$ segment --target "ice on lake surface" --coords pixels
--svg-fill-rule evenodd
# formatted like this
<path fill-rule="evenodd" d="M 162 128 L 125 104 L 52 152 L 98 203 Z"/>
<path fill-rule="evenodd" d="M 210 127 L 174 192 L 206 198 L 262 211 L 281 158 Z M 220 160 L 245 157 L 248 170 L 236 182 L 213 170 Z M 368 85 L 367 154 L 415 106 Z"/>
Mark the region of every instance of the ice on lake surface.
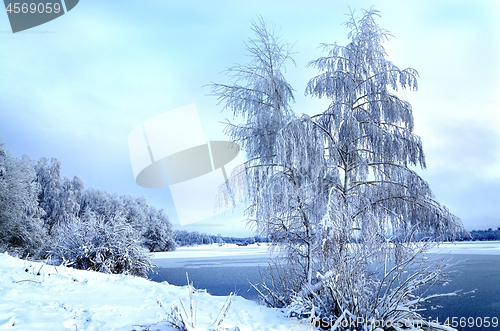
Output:
<path fill-rule="evenodd" d="M 220 247 L 216 244 L 211 245 L 204 245 L 192 247 L 181 247 L 172 252 L 166 252 L 154 253 L 153 263 L 161 268 L 171 268 L 184 267 L 189 269 L 216 266 L 266 266 L 269 258 L 276 255 L 269 252 L 270 245 L 266 244 L 243 246 L 238 246 L 234 244 L 226 244 Z M 458 254 L 481 255 L 500 255 L 500 242 L 496 241 L 491 241 L 487 242 L 467 242 L 443 243 L 428 252 L 432 254 Z"/>
<path fill-rule="evenodd" d="M 154 281 L 167 281 L 171 284 L 179 286 L 186 285 L 186 271 L 195 288 L 206 289 L 213 295 L 228 295 L 232 292 L 251 300 L 257 301 L 258 297 L 257 292 L 251 288 L 249 281 L 256 284 L 261 282 L 260 271 L 265 271 L 269 258 L 273 256 L 269 251 L 269 245 L 253 245 L 241 247 L 233 244 L 221 246 L 215 244 L 193 247 L 182 247 L 173 252 L 154 253 L 153 263 L 159 267 L 148 277 Z"/>
<path fill-rule="evenodd" d="M 201 265 L 206 263 L 211 260 L 216 261 L 224 260 L 228 263 L 233 263 L 237 264 L 246 262 L 252 265 L 258 260 L 266 262 L 272 256 L 269 252 L 269 245 L 265 244 L 258 245 L 240 246 L 233 244 L 226 244 L 220 247 L 216 244 L 211 245 L 205 245 L 193 247 L 181 247 L 172 252 L 166 252 L 154 253 L 153 263 L 160 267 L 177 267 L 187 263 L 194 267 L 194 260 Z"/>
<path fill-rule="evenodd" d="M 456 254 L 483 255 L 500 255 L 500 241 L 474 241 L 472 242 L 458 242 L 454 243 L 448 242 L 440 244 L 439 247 L 434 248 L 428 253 L 437 253 L 441 254 L 445 253 Z"/>

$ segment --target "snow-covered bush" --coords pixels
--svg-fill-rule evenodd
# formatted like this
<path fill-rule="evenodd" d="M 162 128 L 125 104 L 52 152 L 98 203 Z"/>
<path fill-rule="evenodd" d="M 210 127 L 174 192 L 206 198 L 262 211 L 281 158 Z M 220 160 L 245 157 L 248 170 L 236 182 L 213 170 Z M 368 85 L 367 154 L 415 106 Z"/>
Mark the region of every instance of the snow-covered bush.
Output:
<path fill-rule="evenodd" d="M 231 292 L 225 302 L 216 318 L 210 323 L 212 324 L 203 327 L 197 325 L 197 305 L 194 300 L 194 296 L 197 291 L 189 280 L 187 272 L 186 275 L 188 285 L 187 288 L 189 295 L 189 313 L 182 300 L 179 297 L 180 307 L 177 303 L 172 303 L 171 310 L 168 312 L 159 297 L 157 302 L 162 309 L 164 309 L 167 314 L 167 318 L 164 320 L 169 327 L 175 330 L 184 331 L 194 331 L 198 330 L 217 331 L 240 331 L 239 327 L 226 328 L 221 325 L 227 316 L 231 306 L 233 293 Z"/>
<path fill-rule="evenodd" d="M 118 216 L 106 220 L 101 216 L 87 210 L 81 218 L 74 218 L 62 224 L 56 228 L 56 235 L 53 239 L 52 248 L 50 252 L 54 263 L 61 263 L 76 268 L 86 270 L 92 270 L 106 273 L 127 274 L 146 277 L 151 268 L 151 261 L 147 249 L 143 247 L 142 239 L 124 219 Z"/>
<path fill-rule="evenodd" d="M 318 272 L 315 283 L 311 286 L 305 285 L 300 292 L 295 293 L 288 307 L 288 312 L 291 316 L 319 321 L 327 317 L 331 328 L 335 322 L 341 330 L 343 325 L 351 325 L 356 322 L 358 330 L 373 330 L 375 325 L 383 321 L 399 322 L 426 323 L 425 319 L 418 313 L 423 309 L 432 307 L 434 299 L 446 296 L 456 296 L 457 292 L 431 295 L 426 293 L 430 287 L 443 284 L 449 280 L 444 270 L 449 266 L 441 260 L 429 261 L 424 254 L 430 246 L 430 242 L 414 244 L 419 247 L 415 249 L 404 248 L 403 256 L 400 260 L 388 256 L 381 264 L 379 254 L 383 255 L 391 251 L 381 243 L 381 250 L 373 252 L 367 251 L 363 245 L 351 244 L 341 256 L 331 259 L 328 271 L 322 274 Z M 384 245 L 394 245 L 388 242 Z"/>

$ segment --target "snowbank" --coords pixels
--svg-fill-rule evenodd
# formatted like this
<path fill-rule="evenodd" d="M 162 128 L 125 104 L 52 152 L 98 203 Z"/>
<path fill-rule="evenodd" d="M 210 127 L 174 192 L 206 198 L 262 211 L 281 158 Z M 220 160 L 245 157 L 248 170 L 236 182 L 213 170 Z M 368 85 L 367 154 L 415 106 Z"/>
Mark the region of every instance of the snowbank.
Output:
<path fill-rule="evenodd" d="M 26 261 L 5 254 L 0 254 L 0 329 L 26 330 L 141 330 L 163 320 L 167 314 L 158 304 L 158 297 L 169 312 L 172 303 L 182 300 L 187 308 L 189 302 L 188 287 L 178 287 L 165 283 L 157 283 L 133 276 L 111 275 L 88 271 L 76 270 L 71 268 L 50 266 L 42 263 Z M 290 321 L 278 310 L 261 306 L 254 302 L 235 296 L 233 300 L 227 317 L 221 325 L 225 327 L 237 326 L 242 330 L 290 330 Z M 205 330 L 217 316 L 227 298 L 212 296 L 204 292 L 196 292 L 194 298 L 197 308 L 197 324 L 200 330 Z M 150 330 L 172 330 L 164 323 L 160 323 Z M 294 330 L 301 330 L 295 326 Z"/>

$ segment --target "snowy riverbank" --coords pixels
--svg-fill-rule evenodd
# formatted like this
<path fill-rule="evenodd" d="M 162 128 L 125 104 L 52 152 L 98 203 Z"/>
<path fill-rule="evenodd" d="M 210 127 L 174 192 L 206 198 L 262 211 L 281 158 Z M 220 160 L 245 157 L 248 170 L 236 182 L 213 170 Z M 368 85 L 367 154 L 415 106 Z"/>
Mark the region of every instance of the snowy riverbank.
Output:
<path fill-rule="evenodd" d="M 149 326 L 161 321 L 166 317 L 166 312 L 158 304 L 158 297 L 169 312 L 172 303 L 179 303 L 179 299 L 183 300 L 185 307 L 189 304 L 187 287 L 178 287 L 164 283 L 157 283 L 136 277 L 117 275 L 110 275 L 61 267 L 48 266 L 41 263 L 26 261 L 11 257 L 6 254 L 0 254 L 0 329 L 25 330 L 142 330 Z M 289 321 L 280 311 L 261 306 L 254 302 L 238 297 L 234 297 L 227 317 L 221 325 L 227 327 L 237 326 L 242 330 L 290 330 Z M 203 292 L 196 292 L 194 297 L 197 307 L 197 324 L 200 330 L 205 330 L 217 316 L 227 298 L 212 296 Z M 161 323 L 149 330 L 171 330 L 165 323 Z"/>

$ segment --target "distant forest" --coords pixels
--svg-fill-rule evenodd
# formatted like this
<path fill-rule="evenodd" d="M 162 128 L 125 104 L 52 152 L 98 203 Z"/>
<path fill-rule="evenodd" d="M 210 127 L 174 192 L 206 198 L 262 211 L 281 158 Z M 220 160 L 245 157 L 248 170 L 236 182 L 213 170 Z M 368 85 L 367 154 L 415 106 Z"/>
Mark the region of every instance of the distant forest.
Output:
<path fill-rule="evenodd" d="M 175 230 L 174 235 L 176 246 L 181 247 L 186 246 L 207 245 L 217 243 L 221 244 L 228 243 L 244 245 L 246 244 L 261 243 L 269 242 L 269 238 L 256 236 L 250 237 L 224 237 L 220 235 L 213 235 L 205 233 L 201 233 L 197 231 Z M 473 230 L 468 234 L 464 235 L 460 238 L 456 239 L 458 241 L 500 241 L 500 227 L 495 230 L 491 228 L 487 230 Z"/>
<path fill-rule="evenodd" d="M 458 240 L 461 241 L 500 241 L 500 227 L 499 227 L 495 230 L 494 231 L 491 227 L 487 230 L 472 230 L 470 233 L 470 237 L 468 236 L 464 236 L 464 238 Z"/>
<path fill-rule="evenodd" d="M 231 244 L 239 244 L 241 245 L 259 243 L 268 242 L 268 238 L 256 236 L 248 237 L 234 237 L 218 235 L 212 235 L 196 231 L 174 230 L 174 235 L 176 246 L 180 247 L 185 246 L 208 245 L 212 244 L 217 243 L 221 245 L 226 243 Z"/>

